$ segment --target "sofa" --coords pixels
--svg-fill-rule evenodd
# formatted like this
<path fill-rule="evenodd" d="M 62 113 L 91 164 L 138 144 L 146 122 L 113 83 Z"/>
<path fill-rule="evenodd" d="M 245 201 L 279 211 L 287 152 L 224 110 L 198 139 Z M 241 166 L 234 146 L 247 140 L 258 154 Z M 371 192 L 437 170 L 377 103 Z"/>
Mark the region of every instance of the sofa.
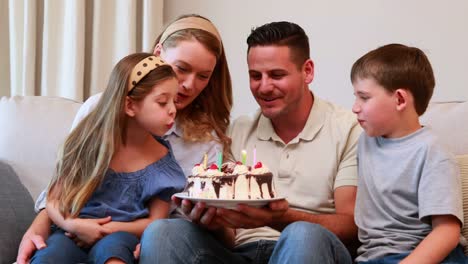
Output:
<path fill-rule="evenodd" d="M 0 228 L 0 263 L 11 263 L 15 260 L 18 246 L 22 236 L 34 217 L 33 202 L 45 187 L 53 174 L 56 157 L 56 150 L 69 131 L 74 117 L 81 104 L 75 101 L 56 97 L 34 96 L 15 96 L 13 97 L 4 97 L 0 99 Z M 468 223 L 468 102 L 436 102 L 430 104 L 428 111 L 422 116 L 422 124 L 432 127 L 443 143 L 456 155 L 460 165 L 462 174 L 462 185 L 464 197 L 465 222 Z M 468 237 L 468 228 L 463 230 L 463 235 Z"/>

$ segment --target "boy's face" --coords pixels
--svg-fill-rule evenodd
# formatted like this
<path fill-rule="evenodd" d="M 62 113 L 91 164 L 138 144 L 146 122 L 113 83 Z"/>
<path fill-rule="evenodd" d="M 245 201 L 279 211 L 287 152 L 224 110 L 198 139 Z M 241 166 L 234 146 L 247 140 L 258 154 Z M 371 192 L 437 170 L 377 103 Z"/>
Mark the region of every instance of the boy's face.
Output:
<path fill-rule="evenodd" d="M 355 101 L 352 110 L 357 116 L 358 122 L 365 131 L 368 136 L 375 137 L 380 136 L 389 138 L 396 137 L 395 130 L 398 124 L 398 116 L 397 105 L 398 101 L 394 94 L 389 92 L 383 87 L 377 83 L 372 79 L 366 78 L 368 79 L 358 79 L 353 83 L 354 89 Z"/>
<path fill-rule="evenodd" d="M 247 56 L 249 71 L 250 89 L 265 116 L 271 119 L 286 117 L 290 114 L 299 111 L 303 111 L 303 106 L 301 109 L 301 101 L 309 91 L 307 86 L 313 79 L 313 62 L 309 60 L 303 64 L 300 70 L 297 66 L 291 59 L 290 48 L 286 46 L 272 46 L 255 46 L 250 49 Z"/>

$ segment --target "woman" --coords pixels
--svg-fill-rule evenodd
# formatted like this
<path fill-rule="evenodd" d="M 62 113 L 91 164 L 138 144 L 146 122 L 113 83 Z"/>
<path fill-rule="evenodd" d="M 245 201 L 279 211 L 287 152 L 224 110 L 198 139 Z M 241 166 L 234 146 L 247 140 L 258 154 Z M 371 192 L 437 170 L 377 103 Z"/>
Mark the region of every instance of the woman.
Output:
<path fill-rule="evenodd" d="M 224 157 L 229 157 L 230 140 L 226 135 L 232 103 L 232 90 L 230 76 L 222 42 L 219 33 L 211 22 L 207 19 L 197 15 L 186 15 L 177 19 L 166 27 L 162 34 L 156 40 L 153 52 L 171 65 L 176 73 L 179 84 L 176 102 L 177 114 L 176 123 L 166 135 L 165 139 L 171 143 L 176 159 L 181 166 L 186 176 L 190 174 L 190 170 L 194 164 L 202 162 L 203 154 L 207 154 L 209 162 L 215 162 L 217 151 L 223 151 Z M 49 236 L 51 222 L 46 212 L 42 210 L 24 235 L 19 248 L 17 260 L 19 264 L 27 262 L 35 250 L 46 247 L 45 241 Z M 101 93 L 88 99 L 80 109 L 73 123 L 74 127 L 97 104 Z M 43 209 L 45 205 L 45 195 L 43 191 L 36 204 L 36 208 Z M 110 218 L 88 219 L 91 224 L 103 224 L 109 222 Z"/>

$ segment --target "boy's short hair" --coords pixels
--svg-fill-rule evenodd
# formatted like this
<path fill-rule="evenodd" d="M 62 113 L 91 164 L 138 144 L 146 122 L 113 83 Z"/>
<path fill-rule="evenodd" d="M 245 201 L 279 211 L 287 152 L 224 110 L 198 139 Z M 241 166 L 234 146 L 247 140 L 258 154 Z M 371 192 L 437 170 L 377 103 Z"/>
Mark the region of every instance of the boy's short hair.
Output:
<path fill-rule="evenodd" d="M 400 44 L 389 44 L 371 51 L 360 58 L 353 64 L 351 72 L 351 80 L 353 84 L 358 79 L 366 79 L 371 78 L 388 91 L 391 92 L 401 88 L 409 90 L 412 94 L 414 98 L 414 106 L 418 115 L 422 115 L 426 110 L 433 93 L 435 82 L 433 71 L 430 63 L 423 51 L 415 47 L 410 47 Z"/>
<path fill-rule="evenodd" d="M 304 30 L 298 25 L 294 23 L 285 21 L 276 22 L 268 23 L 256 28 L 252 29 L 250 34 L 247 39 L 248 48 L 247 53 L 251 50 L 249 49 L 256 46 L 267 46 L 271 45 L 280 46 L 286 46 L 290 48 L 291 54 L 291 61 L 295 63 L 299 69 L 300 69 L 305 61 L 310 58 L 309 40 Z"/>

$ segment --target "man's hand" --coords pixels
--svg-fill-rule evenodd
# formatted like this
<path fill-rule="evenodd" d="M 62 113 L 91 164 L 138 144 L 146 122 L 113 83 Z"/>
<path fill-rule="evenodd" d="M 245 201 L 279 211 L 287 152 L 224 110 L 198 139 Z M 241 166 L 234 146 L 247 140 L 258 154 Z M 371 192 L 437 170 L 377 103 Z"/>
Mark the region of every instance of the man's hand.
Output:
<path fill-rule="evenodd" d="M 39 250 L 44 248 L 48 246 L 46 244 L 45 242 L 45 238 L 39 235 L 35 234 L 26 233 L 23 237 L 20 244 L 18 251 L 17 260 L 16 260 L 18 264 L 24 264 L 29 263 L 30 259 L 36 250 Z"/>
<path fill-rule="evenodd" d="M 176 205 L 180 207 L 185 215 L 193 222 L 198 224 L 203 227 L 210 230 L 217 230 L 223 227 L 229 226 L 229 224 L 221 218 L 217 216 L 217 208 L 211 207 L 206 208 L 206 203 L 201 202 L 194 204 L 188 200 L 183 200 L 172 195 L 172 199 Z"/>
<path fill-rule="evenodd" d="M 217 210 L 217 216 L 222 219 L 223 222 L 227 224 L 228 227 L 235 228 L 254 228 L 273 225 L 275 221 L 281 218 L 289 208 L 289 204 L 285 199 L 277 201 L 272 202 L 266 207 L 260 208 L 256 208 L 248 206 L 244 204 L 239 204 L 236 209 L 237 210 L 221 209 L 221 208 Z"/>
<path fill-rule="evenodd" d="M 66 233 L 68 237 L 72 238 L 79 247 L 89 247 L 93 245 L 103 237 L 113 232 L 108 228 L 104 226 L 111 221 L 111 217 L 109 215 L 108 217 L 97 219 L 83 219 L 81 218 L 67 219 L 68 225 L 69 227 Z"/>

